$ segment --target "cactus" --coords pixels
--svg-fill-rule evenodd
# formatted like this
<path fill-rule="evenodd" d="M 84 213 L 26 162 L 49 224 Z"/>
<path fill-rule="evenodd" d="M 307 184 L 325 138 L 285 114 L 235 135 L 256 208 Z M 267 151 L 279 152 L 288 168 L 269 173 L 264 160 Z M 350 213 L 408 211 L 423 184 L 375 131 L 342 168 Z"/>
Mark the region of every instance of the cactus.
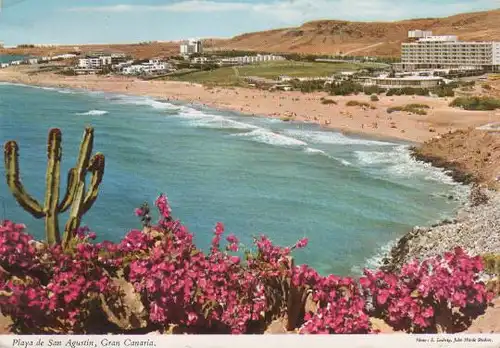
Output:
<path fill-rule="evenodd" d="M 67 245 L 80 225 L 82 216 L 89 210 L 97 198 L 99 186 L 102 180 L 104 173 L 105 162 L 103 154 L 98 153 L 91 158 L 93 143 L 93 128 L 87 127 L 80 146 L 79 157 L 75 168 L 69 169 L 66 192 L 63 198 L 59 203 L 60 189 L 60 165 L 62 154 L 61 142 L 62 138 L 60 129 L 51 129 L 49 133 L 47 154 L 48 158 L 46 177 L 46 184 L 45 201 L 43 206 L 34 198 L 27 193 L 20 180 L 18 157 L 19 155 L 18 146 L 15 141 L 8 141 L 5 145 L 4 155 L 7 183 L 15 198 L 20 205 L 37 219 L 45 218 L 45 228 L 46 240 L 49 245 L 61 244 L 61 239 L 59 231 L 58 215 L 65 212 L 71 207 L 68 221 L 65 227 L 65 232 L 63 238 L 63 245 Z M 90 189 L 86 192 L 85 176 L 89 171 L 91 174 Z"/>

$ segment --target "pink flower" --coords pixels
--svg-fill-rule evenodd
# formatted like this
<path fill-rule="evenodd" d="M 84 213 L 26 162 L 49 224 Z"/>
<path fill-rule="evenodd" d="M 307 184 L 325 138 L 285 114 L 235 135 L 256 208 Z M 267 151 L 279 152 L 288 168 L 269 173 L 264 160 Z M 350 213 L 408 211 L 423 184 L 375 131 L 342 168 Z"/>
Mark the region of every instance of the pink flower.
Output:
<path fill-rule="evenodd" d="M 231 262 L 235 264 L 238 264 L 240 262 L 240 258 L 237 256 L 231 256 L 230 259 Z"/>
<path fill-rule="evenodd" d="M 224 225 L 222 223 L 218 222 L 217 223 L 215 229 L 215 235 L 219 236 L 223 234 L 224 232 Z"/>
<path fill-rule="evenodd" d="M 300 240 L 296 243 L 295 247 L 299 249 L 301 248 L 305 248 L 308 244 L 308 238 L 304 238 Z"/>

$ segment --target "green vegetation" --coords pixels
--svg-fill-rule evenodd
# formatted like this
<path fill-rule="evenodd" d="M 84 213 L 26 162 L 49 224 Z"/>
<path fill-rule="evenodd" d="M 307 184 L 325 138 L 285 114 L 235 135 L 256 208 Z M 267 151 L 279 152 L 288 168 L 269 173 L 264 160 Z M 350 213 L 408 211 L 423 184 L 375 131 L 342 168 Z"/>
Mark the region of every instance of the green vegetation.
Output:
<path fill-rule="evenodd" d="M 65 246 L 72 240 L 74 231 L 79 228 L 82 217 L 92 206 L 97 198 L 99 187 L 104 174 L 105 159 L 103 154 L 99 153 L 93 156 L 91 155 L 93 146 L 93 128 L 88 127 L 85 131 L 80 147 L 79 155 L 75 167 L 69 170 L 67 188 L 63 198 L 59 202 L 60 176 L 62 149 L 62 138 L 61 131 L 56 128 L 49 130 L 47 153 L 48 159 L 47 163 L 45 201 L 43 206 L 37 200 L 27 193 L 20 179 L 19 160 L 19 150 L 16 141 L 8 141 L 5 145 L 5 168 L 7 183 L 18 203 L 30 214 L 37 219 L 44 218 L 47 243 L 51 245 L 59 244 L 61 240 L 59 232 L 58 216 L 67 211 L 71 207 L 68 221 L 66 225 L 63 242 Z M 91 177 L 88 190 L 86 190 L 86 174 L 91 172 Z"/>
<path fill-rule="evenodd" d="M 361 84 L 352 82 L 353 81 L 346 81 L 339 84 L 334 84 L 330 85 L 330 88 L 328 92 L 332 95 L 352 95 L 352 94 L 356 95 L 362 92 L 363 92 L 363 87 Z"/>
<path fill-rule="evenodd" d="M 326 105 L 331 104 L 337 105 L 338 104 L 335 100 L 322 98 L 321 103 Z"/>
<path fill-rule="evenodd" d="M 454 87 L 450 86 L 440 86 L 434 89 L 431 91 L 438 95 L 438 97 L 451 97 L 455 96 Z"/>
<path fill-rule="evenodd" d="M 482 88 L 486 90 L 490 90 L 492 89 L 491 85 L 487 84 L 483 84 L 482 87 Z"/>
<path fill-rule="evenodd" d="M 370 96 L 370 100 L 373 102 L 379 101 L 379 99 L 377 95 L 374 94 Z"/>
<path fill-rule="evenodd" d="M 462 108 L 466 110 L 470 110 L 485 111 L 500 109 L 500 99 L 493 98 L 489 97 L 479 97 L 475 96 L 473 97 L 459 97 L 454 99 L 449 105 L 452 107 L 457 107 Z"/>
<path fill-rule="evenodd" d="M 458 88 L 458 85 L 453 85 L 444 85 L 428 89 L 429 88 L 413 88 L 409 87 L 389 89 L 386 94 L 388 96 L 414 95 L 423 96 L 428 96 L 431 92 L 435 94 L 439 97 L 452 97 L 455 95 L 454 88 Z"/>
<path fill-rule="evenodd" d="M 294 90 L 299 90 L 303 93 L 310 93 L 318 91 L 324 91 L 326 87 L 325 82 L 325 81 L 318 80 L 308 81 L 301 81 L 297 79 L 293 79 L 290 83 Z"/>
<path fill-rule="evenodd" d="M 347 70 L 357 70 L 374 65 L 370 63 L 363 64 L 363 63 L 358 64 L 344 63 L 336 64 L 313 62 L 281 61 L 274 61 L 257 64 L 229 67 L 223 67 L 207 71 L 198 71 L 180 76 L 169 77 L 169 79 L 205 84 L 226 85 L 241 85 L 244 81 L 244 77 L 258 77 L 272 79 L 277 79 L 280 75 L 284 75 L 292 77 L 312 77 L 321 76 L 323 77 L 330 76 L 340 71 Z M 320 82 L 320 87 L 318 81 L 306 81 L 313 83 L 310 85 L 305 85 L 303 89 L 308 92 L 316 83 L 322 90 L 325 82 Z M 300 82 L 305 84 L 307 82 Z"/>
<path fill-rule="evenodd" d="M 407 87 L 403 88 L 397 88 L 389 89 L 386 94 L 388 96 L 394 96 L 409 95 L 413 95 L 428 96 L 430 91 L 428 90 L 430 89 L 422 88 L 416 88 Z"/>
<path fill-rule="evenodd" d="M 356 106 L 369 108 L 372 109 L 376 109 L 374 106 L 366 102 L 362 102 L 355 100 L 351 100 L 346 103 L 347 108 L 348 107 L 352 107 Z"/>
<path fill-rule="evenodd" d="M 500 274 L 500 254 L 487 254 L 481 256 L 483 262 L 485 274 L 486 273 L 490 275 L 495 275 L 498 277 Z M 496 280 L 492 280 L 487 284 L 488 290 L 493 292 L 498 295 L 500 295 L 500 279 L 497 278 Z"/>
<path fill-rule="evenodd" d="M 417 114 L 420 115 L 427 115 L 427 113 L 425 109 L 431 108 L 427 105 L 423 104 L 408 104 L 404 106 L 399 106 L 391 107 L 387 109 L 387 113 L 390 113 L 400 111 Z"/>
<path fill-rule="evenodd" d="M 366 88 L 365 86 L 363 92 L 364 90 L 365 95 L 379 95 L 383 93 L 386 93 L 387 91 L 386 89 L 376 86 L 367 86 Z"/>
<path fill-rule="evenodd" d="M 485 273 L 486 272 L 490 274 L 500 274 L 500 254 L 487 254 L 482 256 L 485 269 Z"/>
<path fill-rule="evenodd" d="M 77 76 L 77 74 L 75 70 L 73 69 L 65 69 L 60 71 L 59 71 L 56 73 L 62 75 L 67 76 Z"/>

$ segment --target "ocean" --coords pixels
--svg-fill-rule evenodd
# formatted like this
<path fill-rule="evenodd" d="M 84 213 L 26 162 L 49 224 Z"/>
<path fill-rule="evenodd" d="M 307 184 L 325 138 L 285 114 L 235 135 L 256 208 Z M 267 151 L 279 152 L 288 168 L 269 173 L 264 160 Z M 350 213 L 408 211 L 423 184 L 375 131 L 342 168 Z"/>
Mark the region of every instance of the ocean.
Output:
<path fill-rule="evenodd" d="M 26 56 L 18 55 L 0 55 L 0 63 L 9 63 L 13 61 L 26 59 L 27 58 Z"/>
<path fill-rule="evenodd" d="M 174 213 L 194 234 L 197 244 L 204 249 L 208 248 L 216 221 L 224 222 L 227 233 L 235 233 L 246 247 L 251 247 L 253 235 L 267 234 L 277 245 L 293 245 L 299 238 L 309 237 L 308 247 L 295 253 L 297 263 L 308 263 L 324 274 L 355 275 L 364 267 L 372 267 L 392 242 L 416 225 L 429 225 L 452 215 L 467 191 L 465 187 L 455 183 L 441 171 L 411 159 L 406 143 L 347 136 L 312 124 L 283 122 L 275 119 L 253 117 L 146 98 L 90 92 L 0 84 L 0 142 L 15 139 L 19 143 L 21 178 L 28 192 L 43 201 L 45 185 L 47 134 L 51 127 L 61 128 L 63 133 L 62 194 L 64 190 L 67 170 L 74 164 L 84 127 L 89 124 L 95 127 L 94 153 L 98 150 L 106 155 L 106 170 L 98 199 L 83 221 L 102 239 L 118 241 L 131 229 L 140 227 L 140 223 L 133 210 L 147 200 L 152 207 L 155 198 L 162 192 L 167 194 Z M 5 173 L 1 167 L 0 198 L 2 205 L 1 217 L 27 224 L 30 233 L 38 238 L 43 238 L 43 220 L 36 220 L 18 206 L 4 181 Z"/>

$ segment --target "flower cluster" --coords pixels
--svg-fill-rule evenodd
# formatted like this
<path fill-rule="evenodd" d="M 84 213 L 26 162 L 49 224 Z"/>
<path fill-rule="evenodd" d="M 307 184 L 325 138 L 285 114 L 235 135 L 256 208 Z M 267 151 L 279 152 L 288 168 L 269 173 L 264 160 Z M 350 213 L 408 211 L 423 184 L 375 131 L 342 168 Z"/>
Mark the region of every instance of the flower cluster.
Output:
<path fill-rule="evenodd" d="M 6 251 L 0 258 L 0 265 L 3 269 L 0 273 L 0 310 L 5 315 L 9 315 L 13 318 L 15 330 L 20 330 L 24 332 L 41 332 L 55 330 L 70 333 L 83 333 L 89 325 L 88 320 L 95 309 L 100 295 L 110 294 L 114 291 L 108 275 L 99 265 L 99 249 L 87 241 L 89 236 L 84 229 L 80 231 L 79 238 L 81 242 L 71 251 L 65 251 L 59 246 L 51 247 L 35 248 L 35 242 L 31 236 L 23 232 L 23 226 L 6 221 L 0 229 L 0 249 Z M 11 271 L 23 269 L 23 273 Z"/>
<path fill-rule="evenodd" d="M 206 255 L 195 247 L 192 236 L 179 222 L 171 220 L 169 204 L 161 196 L 156 202 L 162 216 L 160 226 L 169 228 L 162 239 L 152 247 L 149 257 L 136 260 L 130 264 L 129 280 L 145 299 L 149 308 L 150 320 L 155 323 L 165 325 L 176 325 L 197 331 L 209 331 L 239 333 L 246 332 L 250 321 L 259 319 L 266 306 L 262 283 L 242 266 L 239 257 L 222 251 L 220 246 L 225 227 L 219 223 L 215 229 L 210 253 Z M 238 240 L 234 235 L 228 235 L 226 251 L 238 251 Z"/>
<path fill-rule="evenodd" d="M 307 334 L 348 334 L 352 333 L 357 334 L 370 333 L 371 329 L 369 317 L 366 311 L 366 306 L 365 301 L 356 282 L 350 277 L 343 278 L 332 275 L 325 277 L 320 276 L 315 270 L 305 265 L 303 265 L 295 268 L 292 278 L 293 285 L 297 287 L 305 287 L 309 289 L 313 300 L 317 307 L 315 312 L 307 312 L 304 319 L 305 321 L 300 329 L 300 333 Z"/>
<path fill-rule="evenodd" d="M 35 259 L 36 250 L 33 238 L 24 232 L 25 226 L 21 224 L 16 224 L 10 221 L 4 221 L 0 226 L 0 266 L 12 272 L 17 270 L 22 272 L 30 270 L 37 267 Z"/>
<path fill-rule="evenodd" d="M 308 246 L 307 237 L 288 247 L 275 246 L 267 236 L 255 237 L 253 250 L 247 250 L 243 259 L 238 238 L 231 234 L 225 236 L 224 225 L 220 222 L 215 226 L 210 248 L 206 253 L 196 247 L 191 233 L 178 221 L 173 218 L 167 198 L 161 194 L 155 203 L 161 216 L 156 226 L 150 226 L 149 208 L 144 204 L 136 213 L 142 218 L 144 230 L 131 230 L 118 244 L 107 241 L 94 244 L 95 234 L 86 228 L 79 229 L 70 244 L 63 250 L 61 246 L 47 247 L 24 232 L 24 226 L 7 221 L 0 225 L 0 312 L 12 317 L 17 333 L 96 333 L 97 318 L 104 318 L 102 304 L 120 293 L 115 284 L 125 281 L 132 285 L 147 311 L 148 324 L 165 329 L 175 327 L 186 333 L 231 333 L 236 334 L 260 332 L 276 317 L 286 317 L 288 330 L 298 329 L 301 334 L 355 334 L 372 333 L 369 316 L 381 318 L 398 330 L 417 332 L 436 331 L 443 318 L 451 318 L 447 326 L 466 325 L 492 299 L 478 276 L 482 269 L 481 259 L 468 256 L 461 249 L 421 262 L 416 261 L 405 265 L 399 273 L 366 271 L 359 283 L 348 277 L 323 276 L 307 265 L 295 266 L 291 255 L 292 251 Z M 120 277 L 116 283 L 113 277 Z"/>
<path fill-rule="evenodd" d="M 451 330 L 460 329 L 462 325 L 467 325 L 473 317 L 481 313 L 485 305 L 492 299 L 484 283 L 478 280 L 478 276 L 483 266 L 480 257 L 470 257 L 460 248 L 456 248 L 453 252 L 445 253 L 443 257 L 439 256 L 421 262 L 417 260 L 403 266 L 399 274 L 394 274 L 381 271 L 371 272 L 365 270 L 365 276 L 359 280 L 365 292 L 372 300 L 373 314 L 385 320 L 396 329 L 414 332 L 436 332 L 439 326 Z"/>
<path fill-rule="evenodd" d="M 141 218 L 141 222 L 143 226 L 143 227 L 147 228 L 151 227 L 151 219 L 149 206 L 147 202 L 146 202 L 139 208 L 135 209 L 135 215 Z"/>

